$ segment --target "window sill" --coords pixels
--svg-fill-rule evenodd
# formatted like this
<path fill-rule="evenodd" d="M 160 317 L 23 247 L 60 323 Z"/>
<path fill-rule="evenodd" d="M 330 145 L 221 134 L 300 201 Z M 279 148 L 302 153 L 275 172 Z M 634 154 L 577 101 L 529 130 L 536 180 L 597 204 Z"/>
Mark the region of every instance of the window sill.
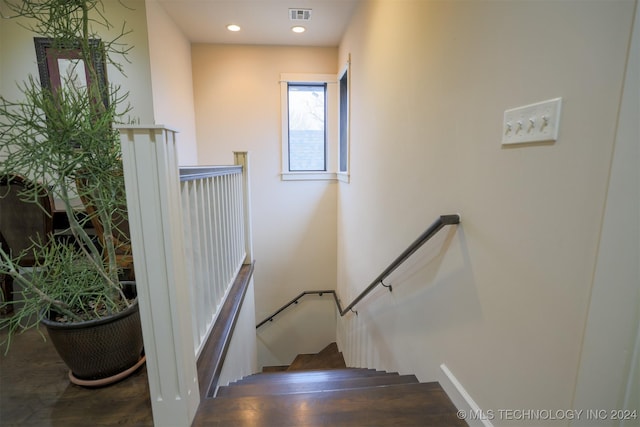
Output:
<path fill-rule="evenodd" d="M 284 181 L 300 181 L 323 180 L 336 180 L 340 179 L 335 172 L 283 172 L 281 175 L 281 179 Z"/>
<path fill-rule="evenodd" d="M 337 179 L 342 182 L 347 183 L 351 182 L 350 181 L 350 177 L 349 173 L 345 172 L 338 172 L 337 175 Z"/>

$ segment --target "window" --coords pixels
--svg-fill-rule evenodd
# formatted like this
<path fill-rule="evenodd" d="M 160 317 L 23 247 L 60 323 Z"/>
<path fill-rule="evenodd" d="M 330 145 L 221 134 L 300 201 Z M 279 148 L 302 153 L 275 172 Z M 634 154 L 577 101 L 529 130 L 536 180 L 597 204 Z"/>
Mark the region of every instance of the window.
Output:
<path fill-rule="evenodd" d="M 327 84 L 312 84 L 288 83 L 288 145 L 289 157 L 288 168 L 289 172 L 312 171 L 326 171 L 326 88 Z"/>
<path fill-rule="evenodd" d="M 337 124 L 338 106 L 338 87 L 336 75 L 314 74 L 281 74 L 282 132 L 282 180 L 316 180 L 335 179 L 338 160 L 338 128 Z"/>

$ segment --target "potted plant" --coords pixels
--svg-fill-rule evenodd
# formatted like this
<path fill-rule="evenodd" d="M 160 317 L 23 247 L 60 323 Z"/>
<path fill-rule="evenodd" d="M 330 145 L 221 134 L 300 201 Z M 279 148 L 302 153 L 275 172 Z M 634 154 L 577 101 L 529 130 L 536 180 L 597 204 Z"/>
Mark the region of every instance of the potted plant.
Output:
<path fill-rule="evenodd" d="M 129 109 L 125 104 L 126 96 L 106 81 L 106 63 L 121 69 L 110 57 L 115 54 L 126 55 L 127 49 L 121 42 L 124 29 L 111 41 L 102 40 L 94 30 L 114 28 L 106 19 L 100 0 L 4 0 L 12 18 L 17 18 L 34 32 L 40 72 L 40 81 L 32 76 L 18 86 L 24 99 L 13 101 L 0 96 L 0 153 L 4 158 L 0 164 L 0 176 L 19 174 L 44 186 L 63 208 L 68 224 L 66 240 L 48 239 L 34 240 L 32 246 L 22 254 L 11 253 L 10 248 L 0 246 L 0 274 L 9 275 L 21 290 L 21 296 L 0 303 L 0 307 L 13 304 L 15 314 L 0 319 L 0 327 L 8 330 L 5 341 L 8 350 L 12 336 L 16 333 L 45 323 L 58 352 L 71 369 L 69 376 L 80 384 L 99 385 L 104 378 L 117 377 L 119 372 L 141 363 L 142 339 L 134 287 L 122 281 L 126 268 L 132 268 L 128 231 L 126 204 L 119 137 L 114 125 L 122 122 Z M 78 330 L 82 338 L 97 338 L 97 349 L 88 351 L 89 343 L 77 344 L 71 341 L 71 330 Z M 24 189 L 20 194 L 23 199 L 37 203 L 43 187 L 36 185 Z M 20 268 L 20 258 L 28 253 L 38 261 L 30 272 Z M 110 367 L 104 365 L 117 358 L 124 344 L 133 346 L 132 353 Z M 115 337 L 107 337 L 107 326 L 114 319 L 125 318 L 125 326 L 116 326 Z M 98 232 L 98 238 L 88 230 L 91 223 Z M 91 359 L 96 359 L 99 365 L 94 372 Z"/>

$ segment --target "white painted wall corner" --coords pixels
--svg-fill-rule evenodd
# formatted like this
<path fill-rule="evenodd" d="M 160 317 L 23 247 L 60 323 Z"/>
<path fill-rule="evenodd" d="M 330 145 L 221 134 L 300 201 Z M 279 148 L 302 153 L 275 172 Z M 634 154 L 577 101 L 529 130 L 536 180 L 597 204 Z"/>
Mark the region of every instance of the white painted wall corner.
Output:
<path fill-rule="evenodd" d="M 470 427 L 494 427 L 490 420 L 492 417 L 492 413 L 483 411 L 476 403 L 462 385 L 448 368 L 445 364 L 441 364 L 440 368 L 444 375 L 439 380 L 441 385 L 458 410 L 458 416 L 466 421 Z"/>

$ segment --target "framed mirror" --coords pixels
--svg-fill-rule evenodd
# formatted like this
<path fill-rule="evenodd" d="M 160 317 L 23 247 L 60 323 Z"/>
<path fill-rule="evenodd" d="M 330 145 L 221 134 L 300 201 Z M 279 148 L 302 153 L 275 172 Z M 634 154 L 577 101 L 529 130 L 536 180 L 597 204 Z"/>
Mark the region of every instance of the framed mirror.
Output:
<path fill-rule="evenodd" d="M 97 74 L 97 82 L 93 82 L 81 54 L 79 45 L 71 45 L 67 47 L 54 46 L 50 38 L 35 37 L 34 40 L 40 80 L 42 87 L 50 90 L 54 93 L 65 85 L 73 85 L 79 87 L 87 87 L 93 84 L 98 84 L 105 105 L 108 105 L 106 66 L 101 39 L 90 39 L 91 58 Z"/>

